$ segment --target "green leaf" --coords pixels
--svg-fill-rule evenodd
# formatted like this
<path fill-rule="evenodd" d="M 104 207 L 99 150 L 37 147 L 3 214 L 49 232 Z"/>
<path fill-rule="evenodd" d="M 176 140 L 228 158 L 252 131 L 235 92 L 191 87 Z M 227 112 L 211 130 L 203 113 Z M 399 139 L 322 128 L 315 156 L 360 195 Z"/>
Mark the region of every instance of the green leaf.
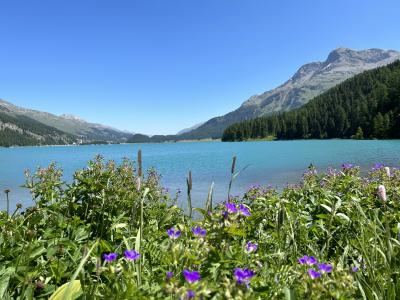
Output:
<path fill-rule="evenodd" d="M 46 248 L 44 246 L 40 246 L 36 248 L 30 253 L 29 258 L 33 259 L 39 256 L 45 252 L 46 252 Z"/>
<path fill-rule="evenodd" d="M 7 291 L 9 282 L 12 274 L 15 273 L 15 268 L 13 267 L 9 267 L 0 273 L 0 299 L 4 299 Z"/>
<path fill-rule="evenodd" d="M 350 222 L 350 218 L 346 215 L 342 213 L 337 213 L 336 215 L 341 218 L 347 221 L 348 222 Z"/>
<path fill-rule="evenodd" d="M 319 204 L 324 208 L 330 213 L 332 212 L 332 209 L 328 206 L 324 204 Z"/>
<path fill-rule="evenodd" d="M 294 289 L 293 288 L 285 287 L 284 288 L 285 299 L 288 300 L 296 300 L 296 294 Z"/>
<path fill-rule="evenodd" d="M 82 291 L 80 280 L 74 280 L 66 283 L 57 289 L 52 295 L 49 299 L 50 300 L 71 300 L 76 299 L 81 295 Z"/>

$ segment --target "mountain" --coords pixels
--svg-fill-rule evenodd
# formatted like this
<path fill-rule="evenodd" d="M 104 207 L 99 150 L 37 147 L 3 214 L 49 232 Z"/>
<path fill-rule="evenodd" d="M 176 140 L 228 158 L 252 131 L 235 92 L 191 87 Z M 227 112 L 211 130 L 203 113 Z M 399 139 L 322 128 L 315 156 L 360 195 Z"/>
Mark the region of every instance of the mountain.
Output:
<path fill-rule="evenodd" d="M 28 117 L 23 115 L 17 115 L 7 110 L 8 109 L 0 105 L 0 146 L 10 147 L 11 146 L 43 145 L 68 144 L 75 141 L 75 137 L 57 129 L 46 125 Z"/>
<path fill-rule="evenodd" d="M 123 131 L 110 127 L 99 124 L 90 123 L 76 116 L 66 114 L 59 116 L 45 112 L 19 107 L 0 99 L 0 111 L 6 111 L 10 116 L 19 117 L 23 116 L 31 119 L 70 135 L 82 140 L 84 142 L 97 141 L 124 142 L 133 134 L 128 132 Z"/>
<path fill-rule="evenodd" d="M 180 130 L 176 135 L 180 135 L 194 130 L 198 128 L 206 122 L 202 122 L 200 123 L 199 123 L 191 127 Z"/>
<path fill-rule="evenodd" d="M 209 137 L 217 138 L 221 137 L 224 130 L 230 125 L 241 121 L 279 112 L 293 110 L 305 104 L 310 100 L 321 93 L 351 77 L 364 71 L 388 64 L 399 58 L 400 58 L 400 52 L 392 50 L 372 49 L 358 51 L 346 48 L 339 48 L 334 50 L 330 53 L 325 61 L 308 63 L 299 68 L 297 72 L 287 81 L 278 87 L 259 95 L 252 96 L 246 101 L 236 110 L 225 115 L 211 119 L 195 129 L 180 135 L 180 139 L 208 138 Z"/>
<path fill-rule="evenodd" d="M 229 126 L 224 132 L 222 140 L 227 141 L 243 140 L 259 138 L 272 137 L 279 139 L 309 139 L 338 138 L 375 139 L 400 138 L 400 59 L 389 65 L 366 71 L 343 82 L 316 97 L 300 108 L 291 111 L 244 121 Z"/>

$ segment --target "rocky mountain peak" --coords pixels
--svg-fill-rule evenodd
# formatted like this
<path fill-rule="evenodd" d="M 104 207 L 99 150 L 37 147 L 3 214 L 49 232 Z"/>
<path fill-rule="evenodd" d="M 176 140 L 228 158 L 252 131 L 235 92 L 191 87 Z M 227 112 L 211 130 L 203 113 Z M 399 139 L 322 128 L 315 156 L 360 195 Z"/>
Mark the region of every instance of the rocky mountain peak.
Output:
<path fill-rule="evenodd" d="M 300 67 L 294 75 L 284 83 L 276 88 L 251 97 L 246 101 L 237 109 L 225 115 L 211 119 L 192 131 L 183 134 L 189 137 L 194 138 L 220 137 L 224 129 L 231 124 L 244 120 L 269 114 L 295 109 L 305 104 L 310 100 L 334 86 L 355 75 L 367 70 L 388 64 L 400 58 L 400 52 L 392 50 L 377 49 L 355 50 L 343 47 L 339 47 L 330 52 L 326 60 L 308 63 Z"/>

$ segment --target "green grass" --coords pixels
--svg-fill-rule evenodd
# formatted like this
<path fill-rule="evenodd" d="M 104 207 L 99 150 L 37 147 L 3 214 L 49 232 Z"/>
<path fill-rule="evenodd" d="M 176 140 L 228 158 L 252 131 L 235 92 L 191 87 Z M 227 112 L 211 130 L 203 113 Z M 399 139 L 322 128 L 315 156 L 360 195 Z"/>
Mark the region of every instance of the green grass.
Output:
<path fill-rule="evenodd" d="M 398 299 L 400 294 L 400 171 L 392 169 L 389 177 L 384 167 L 373 171 L 364 178 L 354 167 L 317 174 L 314 169 L 307 170 L 301 183 L 287 187 L 280 193 L 272 189 L 253 186 L 240 198 L 230 197 L 230 212 L 225 203 L 213 204 L 211 186 L 207 201 L 207 210 L 201 207 L 192 208 L 200 217 L 193 219 L 183 210 L 176 206 L 177 197 L 171 198 L 159 184 L 159 177 L 152 169 L 143 175 L 139 174 L 133 162 L 125 161 L 120 165 L 105 161 L 99 156 L 84 169 L 76 171 L 72 184 L 62 182 L 62 171 L 53 165 L 27 176 L 26 186 L 31 190 L 36 204 L 26 210 L 0 214 L 0 299 L 47 299 L 52 295 L 52 299 L 188 299 L 188 291 L 193 291 L 197 299 Z M 332 265 L 332 271 L 314 279 L 309 276 L 309 268 L 319 272 L 319 265 L 303 265 L 297 260 L 305 255 L 313 256 L 320 262 Z M 255 273 L 246 283 L 239 283 L 234 273 L 235 268 L 248 269 Z M 182 274 L 185 269 L 198 272 L 202 279 L 189 283 Z M 124 250 L 134 250 L 140 253 L 140 259 L 130 261 L 124 257 Z M 177 239 L 171 239 L 166 232 L 171 228 L 182 233 Z M 104 254 L 117 253 L 118 258 L 110 262 L 104 261 Z M 198 226 L 206 232 L 204 236 L 194 234 L 191 229 Z M 249 242 L 259 245 L 256 251 L 248 251 L 245 246 Z M 385 186 L 387 197 L 377 193 L 379 185 Z M 237 174 L 233 164 L 231 171 L 233 177 Z M 173 272 L 173 276 L 168 279 L 165 272 Z"/>

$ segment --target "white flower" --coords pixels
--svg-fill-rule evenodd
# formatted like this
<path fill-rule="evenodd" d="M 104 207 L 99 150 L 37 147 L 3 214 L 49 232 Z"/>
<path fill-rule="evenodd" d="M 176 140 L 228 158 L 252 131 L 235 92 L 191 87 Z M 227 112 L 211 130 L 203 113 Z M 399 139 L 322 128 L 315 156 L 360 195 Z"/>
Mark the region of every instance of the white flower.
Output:
<path fill-rule="evenodd" d="M 391 176 L 391 172 L 389 167 L 384 167 L 385 170 L 388 177 L 390 178 Z"/>
<path fill-rule="evenodd" d="M 386 189 L 384 185 L 379 185 L 378 188 L 378 195 L 382 201 L 386 202 L 387 200 Z"/>

